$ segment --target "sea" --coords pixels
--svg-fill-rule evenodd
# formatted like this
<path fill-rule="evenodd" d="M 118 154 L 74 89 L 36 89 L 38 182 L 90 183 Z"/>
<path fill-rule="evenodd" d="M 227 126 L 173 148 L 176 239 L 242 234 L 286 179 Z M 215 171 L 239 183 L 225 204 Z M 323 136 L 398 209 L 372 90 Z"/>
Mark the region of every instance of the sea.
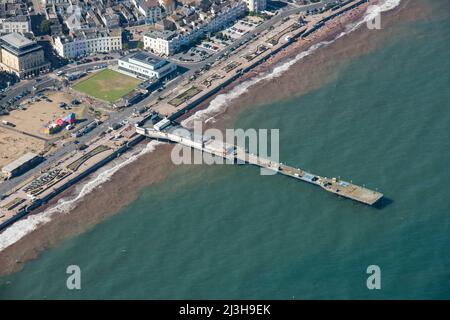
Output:
<path fill-rule="evenodd" d="M 380 207 L 371 207 L 338 197 L 312 185 L 279 175 L 263 176 L 255 166 L 205 165 L 179 166 L 162 182 L 143 188 L 136 199 L 118 212 L 83 233 L 65 240 L 43 252 L 35 259 L 27 262 L 19 272 L 0 277 L 0 299 L 450 299 L 450 2 L 446 0 L 412 0 L 408 5 L 428 8 L 415 11 L 421 17 L 395 20 L 387 29 L 365 31 L 387 35 L 373 45 L 370 50 L 332 65 L 332 77 L 313 90 L 281 97 L 240 111 L 233 121 L 233 128 L 280 129 L 280 161 L 328 177 L 337 177 L 381 192 L 386 196 Z M 258 82 L 254 79 L 215 101 L 214 111 L 225 108 L 231 98 L 239 99 L 239 92 L 257 93 Z M 79 266 L 81 290 L 67 288 L 68 266 Z M 368 288 L 374 265 L 380 281 L 377 288 Z M 286 62 L 280 69 L 296 68 L 295 63 Z M 274 92 L 278 90 L 276 81 L 269 77 L 273 84 Z M 327 43 L 328 52 L 332 52 L 334 43 Z M 297 77 L 309 77 L 299 70 Z M 283 79 L 283 71 L 275 76 Z M 391 1 L 396 7 L 401 1 Z"/>

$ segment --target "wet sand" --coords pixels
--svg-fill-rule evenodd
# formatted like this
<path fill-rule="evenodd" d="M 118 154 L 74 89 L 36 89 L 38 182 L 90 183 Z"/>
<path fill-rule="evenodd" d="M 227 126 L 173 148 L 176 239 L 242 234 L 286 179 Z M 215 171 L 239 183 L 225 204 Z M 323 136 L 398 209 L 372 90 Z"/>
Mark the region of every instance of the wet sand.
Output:
<path fill-rule="evenodd" d="M 4 250 L 0 252 L 0 275 L 19 271 L 27 261 L 38 257 L 40 253 L 64 240 L 82 233 L 116 213 L 136 199 L 143 188 L 163 181 L 171 173 L 176 174 L 175 167 L 170 160 L 171 145 L 157 145 L 155 152 L 143 155 L 136 161 L 115 173 L 110 180 L 88 194 L 68 213 L 62 213 Z M 339 65 L 375 50 L 386 38 L 396 36 L 391 32 L 369 30 L 363 26 L 360 29 L 328 46 L 320 49 L 310 56 L 295 64 L 281 76 L 270 81 L 262 81 L 231 102 L 214 123 L 208 124 L 217 128 L 231 127 L 240 112 L 256 106 L 304 94 L 334 80 L 339 80 Z M 419 19 L 426 5 L 410 0 L 405 0 L 395 10 L 382 15 L 382 25 L 385 30 L 400 20 L 407 21 Z M 239 81 L 241 83 L 250 77 L 270 69 L 281 60 L 288 60 L 302 49 L 292 47 L 280 57 L 262 65 Z M 56 204 L 59 199 L 70 196 L 77 189 L 73 187 L 50 202 L 48 206 Z M 219 93 L 219 95 L 233 89 L 229 87 Z M 208 106 L 208 101 L 195 110 Z M 324 41 L 319 36 L 315 41 Z M 329 34 L 323 37 L 335 37 Z M 335 29 L 336 33 L 342 31 Z"/>

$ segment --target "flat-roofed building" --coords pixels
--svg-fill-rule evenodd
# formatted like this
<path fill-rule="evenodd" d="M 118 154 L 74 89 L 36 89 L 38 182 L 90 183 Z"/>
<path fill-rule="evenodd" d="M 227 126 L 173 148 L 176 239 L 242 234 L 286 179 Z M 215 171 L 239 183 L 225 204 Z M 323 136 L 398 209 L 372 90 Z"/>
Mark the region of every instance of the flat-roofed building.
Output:
<path fill-rule="evenodd" d="M 0 55 L 0 66 L 3 70 L 17 74 L 21 78 L 27 78 L 39 75 L 40 74 L 49 71 L 50 65 L 45 59 L 43 48 L 35 42 L 18 33 L 11 33 L 4 36 L 0 37 L 0 44 L 1 48 Z"/>
<path fill-rule="evenodd" d="M 27 171 L 37 165 L 42 159 L 41 157 L 33 153 L 28 153 L 15 160 L 2 168 L 2 174 L 7 178 L 11 178 L 19 175 Z"/>
<path fill-rule="evenodd" d="M 171 123 L 171 121 L 167 118 L 165 118 L 154 124 L 153 128 L 156 130 L 160 131 L 164 129 L 170 125 Z"/>
<path fill-rule="evenodd" d="M 118 70 L 126 74 L 131 74 L 137 77 L 145 79 L 159 79 L 165 77 L 176 70 L 177 66 L 173 63 L 166 60 L 155 57 L 144 51 L 134 53 L 130 54 L 118 60 Z"/>

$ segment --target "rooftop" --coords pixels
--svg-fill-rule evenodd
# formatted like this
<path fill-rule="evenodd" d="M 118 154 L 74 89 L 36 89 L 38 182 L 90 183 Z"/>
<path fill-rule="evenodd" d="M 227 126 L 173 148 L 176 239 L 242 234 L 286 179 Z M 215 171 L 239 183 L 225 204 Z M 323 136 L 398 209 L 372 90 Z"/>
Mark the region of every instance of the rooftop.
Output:
<path fill-rule="evenodd" d="M 2 171 L 9 172 L 11 172 L 30 161 L 39 156 L 35 154 L 30 152 L 31 153 L 26 153 L 26 154 L 10 163 L 2 168 Z"/>
<path fill-rule="evenodd" d="M 15 16 L 7 18 L 5 21 L 6 22 L 26 22 L 28 21 L 28 17 L 24 15 L 18 15 L 20 16 Z"/>
<path fill-rule="evenodd" d="M 94 29 L 88 29 L 82 30 L 84 29 L 77 30 L 66 36 L 67 35 L 59 36 L 59 37 L 62 43 L 66 43 L 71 42 L 77 39 L 77 40 L 94 39 L 112 37 L 120 37 L 121 35 L 122 30 L 119 28 L 109 30 L 107 29 L 98 29 L 92 28 Z"/>
<path fill-rule="evenodd" d="M 24 36 L 18 33 L 10 33 L 6 35 L 1 37 L 0 38 L 1 40 L 14 47 L 18 49 L 20 49 L 28 46 L 32 44 L 34 44 L 35 43 Z"/>
<path fill-rule="evenodd" d="M 159 2 L 156 0 L 145 0 L 141 2 L 141 6 L 145 9 L 151 9 L 155 7 L 157 7 L 159 6 Z"/>
<path fill-rule="evenodd" d="M 145 52 L 138 52 L 131 57 L 129 58 L 143 62 L 145 62 L 149 64 L 156 64 L 160 62 L 161 60 Z"/>
<path fill-rule="evenodd" d="M 153 67 L 159 66 L 162 63 L 166 61 L 150 54 L 144 51 L 140 51 L 138 52 L 129 54 L 121 59 L 127 61 L 132 60 L 144 63 Z"/>
<path fill-rule="evenodd" d="M 166 40 L 170 40 L 176 37 L 177 36 L 177 32 L 168 30 L 157 30 L 151 29 L 153 30 L 149 30 L 145 35 L 152 38 L 160 38 Z"/>

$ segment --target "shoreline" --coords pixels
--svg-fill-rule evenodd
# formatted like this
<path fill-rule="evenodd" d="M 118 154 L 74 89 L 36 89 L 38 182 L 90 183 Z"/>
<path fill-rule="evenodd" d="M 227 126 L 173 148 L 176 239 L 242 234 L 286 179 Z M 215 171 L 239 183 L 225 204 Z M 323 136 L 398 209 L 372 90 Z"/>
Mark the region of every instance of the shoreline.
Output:
<path fill-rule="evenodd" d="M 119 170 L 112 175 L 109 180 L 88 194 L 70 210 L 70 214 L 61 213 L 57 216 L 53 217 L 51 221 L 41 225 L 15 243 L 0 252 L 0 274 L 7 274 L 18 271 L 22 268 L 24 262 L 35 258 L 43 251 L 55 245 L 61 241 L 86 231 L 98 223 L 111 216 L 137 198 L 141 189 L 152 184 L 162 182 L 172 172 L 175 167 L 171 162 L 166 159 L 171 149 L 171 145 L 161 145 L 157 147 L 158 152 L 146 154 L 136 160 L 133 166 L 129 166 L 127 171 Z M 304 50 L 294 43 L 237 80 L 226 88 L 221 90 L 208 99 L 197 106 L 185 116 L 190 116 L 208 107 L 211 102 L 219 96 L 230 92 L 239 85 L 272 69 L 279 63 L 291 58 L 297 54 L 299 49 Z M 241 110 L 258 105 L 258 101 L 252 101 L 255 103 L 237 108 L 230 107 L 213 116 L 221 118 L 214 125 L 222 126 L 234 120 Z M 319 30 L 320 36 L 316 35 L 314 42 L 327 41 L 341 32 L 350 21 L 343 21 L 342 17 L 338 17 L 339 22 L 335 22 L 331 28 L 334 34 L 327 30 Z M 55 205 L 62 199 L 73 196 L 76 192 L 77 185 L 70 188 L 57 196 L 33 215 L 39 214 Z M 96 201 L 101 193 L 104 199 L 106 194 L 120 194 L 120 197 L 109 197 L 103 201 Z M 351 17 L 356 20 L 361 17 L 356 14 Z M 102 203 L 109 203 L 108 208 L 103 207 Z M 140 172 L 151 172 L 146 175 L 141 175 Z M 85 183 L 92 175 L 81 182 Z M 315 87 L 320 87 L 320 80 Z M 309 42 L 310 47 L 315 43 Z M 314 60 L 315 53 L 310 59 Z M 312 90 L 306 87 L 305 91 Z M 222 117 L 225 112 L 227 117 Z M 233 100 L 233 105 L 237 102 Z"/>

